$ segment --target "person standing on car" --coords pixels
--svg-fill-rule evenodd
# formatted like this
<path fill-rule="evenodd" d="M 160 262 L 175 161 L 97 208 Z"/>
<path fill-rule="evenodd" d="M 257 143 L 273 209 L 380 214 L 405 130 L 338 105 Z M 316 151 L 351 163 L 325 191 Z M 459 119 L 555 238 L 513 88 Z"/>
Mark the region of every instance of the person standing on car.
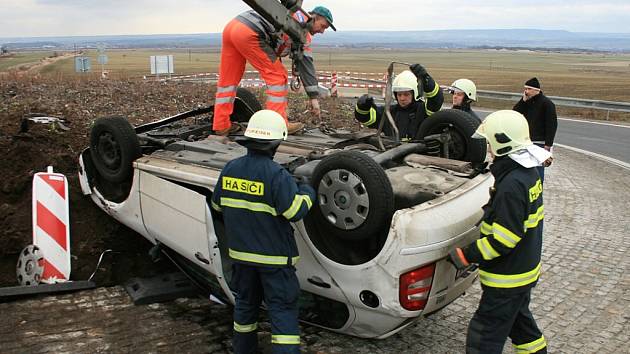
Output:
<path fill-rule="evenodd" d="M 235 297 L 233 346 L 235 353 L 257 353 L 257 322 L 260 305 L 263 299 L 268 308 L 272 329 L 271 341 L 274 353 L 298 353 L 300 344 L 297 302 L 300 290 L 294 267 L 299 257 L 296 243 L 290 223 L 303 219 L 315 200 L 315 192 L 309 184 L 297 184 L 287 170 L 272 160 L 279 145 L 287 136 L 287 128 L 283 117 L 275 111 L 261 110 L 252 115 L 243 137 L 236 141 L 247 148 L 247 155 L 228 162 L 221 172 L 211 199 L 212 208 L 223 213 L 230 257 L 233 261 L 231 287 L 236 293 Z"/>
<path fill-rule="evenodd" d="M 489 202 L 484 207 L 484 214 L 480 228 L 480 239 L 462 248 L 457 248 L 449 252 L 449 259 L 460 271 L 473 263 L 479 263 L 479 277 L 483 292 L 479 306 L 469 324 L 466 343 L 466 352 L 470 354 L 501 354 L 506 340 L 510 336 L 516 353 L 547 353 L 547 343 L 529 309 L 531 291 L 538 281 L 541 269 L 542 230 L 544 217 L 543 196 L 543 185 L 535 167 L 550 156 L 550 152 L 534 145 L 529 138 L 529 128 L 526 120 L 520 113 L 510 110 L 502 110 L 490 114 L 478 128 L 474 137 L 485 138 L 489 144 L 490 150 L 494 159 L 490 169 L 495 179 Z"/>
<path fill-rule="evenodd" d="M 530 130 L 529 131 L 533 143 L 551 152 L 557 129 L 557 115 L 554 103 L 547 97 L 543 93 L 538 79 L 535 77 L 525 81 L 523 96 L 512 109 L 524 115 L 528 122 Z M 544 168 L 551 165 L 553 158 L 551 157 L 537 168 L 543 182 L 544 182 Z"/>
<path fill-rule="evenodd" d="M 302 129 L 304 125 L 299 122 L 288 122 L 287 115 L 288 97 L 288 74 L 280 58 L 290 54 L 292 42 L 287 34 L 275 30 L 274 26 L 254 11 L 247 11 L 239 15 L 227 24 L 222 35 L 222 46 L 219 73 L 214 110 L 213 129 L 217 135 L 228 135 L 234 128 L 230 120 L 230 116 L 233 110 L 237 88 L 243 76 L 246 63 L 249 62 L 259 73 L 266 85 L 266 108 L 278 112 L 287 122 L 289 135 Z M 306 44 L 304 48 L 304 58 L 297 63 L 299 72 L 304 84 L 304 88 L 309 99 L 308 103 L 312 113 L 319 117 L 320 113 L 318 83 L 313 61 L 311 43 L 313 35 L 325 32 L 329 27 L 336 31 L 331 13 L 326 7 L 317 6 L 309 14 L 313 19 L 312 25 L 306 37 Z M 307 23 L 308 17 L 298 10 L 294 15 L 294 19 L 301 23 Z"/>
<path fill-rule="evenodd" d="M 480 118 L 471 108 L 472 102 L 476 102 L 477 91 L 476 86 L 472 80 L 466 79 L 459 79 L 454 81 L 450 87 L 449 86 L 449 91 L 452 95 L 452 108 L 461 110 L 468 113 L 472 116 L 478 121 L 481 122 Z"/>
<path fill-rule="evenodd" d="M 441 108 L 444 98 L 439 86 L 422 65 L 418 64 L 412 64 L 409 69 L 402 72 L 395 77 L 392 84 L 392 89 L 398 104 L 391 106 L 390 111 L 399 131 L 401 141 L 408 141 L 422 139 L 418 135 L 420 124 L 428 117 Z M 355 109 L 355 118 L 366 127 L 378 129 L 385 106 L 377 106 L 372 96 L 365 94 L 358 99 Z M 393 136 L 393 130 L 387 121 L 383 130 L 386 135 Z M 421 100 L 419 85 L 424 92 L 427 101 Z"/>

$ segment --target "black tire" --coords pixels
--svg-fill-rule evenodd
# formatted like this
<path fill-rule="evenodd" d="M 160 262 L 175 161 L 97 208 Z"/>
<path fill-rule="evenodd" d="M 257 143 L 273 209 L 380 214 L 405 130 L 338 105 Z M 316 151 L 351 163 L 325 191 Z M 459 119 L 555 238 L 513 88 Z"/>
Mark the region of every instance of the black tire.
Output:
<path fill-rule="evenodd" d="M 121 117 L 105 117 L 96 120 L 90 132 L 90 154 L 94 165 L 100 176 L 108 182 L 117 183 L 124 182 L 132 177 L 133 169 L 132 162 L 142 155 L 138 139 L 135 130 L 125 118 Z"/>
<path fill-rule="evenodd" d="M 483 162 L 486 157 L 486 141 L 483 139 L 474 139 L 472 136 L 480 124 L 480 121 L 468 113 L 460 110 L 452 109 L 445 109 L 437 112 L 423 121 L 419 128 L 419 135 L 424 138 L 429 135 L 438 134 L 442 132 L 445 128 L 449 128 L 450 137 L 449 152 L 449 158 L 457 160 L 466 161 L 476 163 Z"/>
<path fill-rule="evenodd" d="M 248 122 L 251 116 L 254 113 L 262 109 L 262 106 L 255 94 L 245 88 L 239 87 L 237 90 L 235 103 L 233 112 L 230 117 L 232 122 L 239 122 L 243 123 Z"/>
<path fill-rule="evenodd" d="M 346 241 L 357 241 L 371 239 L 386 235 L 394 210 L 394 198 L 391 184 L 381 166 L 368 156 L 358 151 L 342 151 L 325 158 L 317 165 L 314 171 L 312 180 L 317 192 L 317 202 L 308 217 L 307 227 L 314 228 L 313 232 L 326 238 L 336 238 Z"/>

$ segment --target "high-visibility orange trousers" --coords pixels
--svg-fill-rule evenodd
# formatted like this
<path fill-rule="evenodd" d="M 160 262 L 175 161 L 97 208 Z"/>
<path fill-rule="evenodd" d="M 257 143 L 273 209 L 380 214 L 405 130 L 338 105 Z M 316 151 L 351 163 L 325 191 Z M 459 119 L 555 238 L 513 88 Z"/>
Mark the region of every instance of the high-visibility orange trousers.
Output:
<path fill-rule="evenodd" d="M 221 130 L 230 127 L 230 116 L 233 111 L 236 91 L 244 73 L 246 62 L 250 63 L 260 74 L 266 85 L 266 93 L 267 97 L 266 108 L 278 112 L 287 122 L 288 88 L 288 77 L 286 69 L 278 58 L 273 55 L 276 60 L 272 61 L 267 53 L 273 53 L 273 49 L 253 30 L 235 18 L 225 26 L 222 36 L 222 46 L 218 80 L 214 110 L 213 130 Z"/>

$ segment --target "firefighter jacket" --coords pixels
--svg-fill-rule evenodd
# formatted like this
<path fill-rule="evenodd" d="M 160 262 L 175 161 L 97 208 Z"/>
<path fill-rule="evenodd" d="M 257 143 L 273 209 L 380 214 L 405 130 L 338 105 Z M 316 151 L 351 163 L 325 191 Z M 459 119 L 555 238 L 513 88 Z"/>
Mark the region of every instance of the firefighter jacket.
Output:
<path fill-rule="evenodd" d="M 404 108 L 397 104 L 391 106 L 390 111 L 399 131 L 401 141 L 421 140 L 423 137 L 419 136 L 419 127 L 423 121 L 441 108 L 444 99 L 443 94 L 438 85 L 433 79 L 429 77 L 429 84 L 424 86 L 426 100 L 415 100 L 411 104 Z M 355 107 L 355 118 L 366 127 L 377 129 L 382 118 L 386 119 L 383 131 L 387 136 L 393 136 L 393 130 L 390 123 L 383 115 L 385 107 L 384 105 L 376 105 L 361 107 L 358 103 Z"/>
<path fill-rule="evenodd" d="M 459 106 L 454 106 L 451 108 L 456 109 L 457 109 L 468 113 L 479 122 L 482 122 L 482 120 L 475 111 L 471 109 L 470 103 L 464 103 L 463 105 Z"/>
<path fill-rule="evenodd" d="M 524 168 L 507 156 L 496 158 L 490 169 L 495 178 L 494 190 L 488 203 L 484 208 L 484 215 L 480 226 L 481 236 L 476 242 L 464 248 L 464 255 L 470 263 L 479 263 L 479 270 L 480 281 L 484 290 L 490 288 L 513 293 L 527 290 L 535 285 L 540 275 L 541 263 L 542 233 L 544 212 L 541 180 L 535 168 Z"/>
<path fill-rule="evenodd" d="M 223 213 L 230 257 L 237 262 L 253 265 L 275 267 L 294 266 L 298 259 L 298 251 L 290 222 L 300 220 L 305 216 L 315 200 L 315 191 L 309 185 L 296 183 L 291 175 L 280 165 L 274 162 L 270 154 L 249 148 L 247 155 L 231 161 L 224 167 L 217 182 L 211 201 L 212 208 Z"/>
<path fill-rule="evenodd" d="M 552 147 L 557 129 L 557 115 L 554 103 L 547 97 L 542 92 L 532 97 L 526 101 L 520 100 L 512 109 L 524 115 L 528 122 L 530 134 L 530 138 L 534 143 L 547 145 Z"/>
<path fill-rule="evenodd" d="M 279 58 L 288 56 L 291 51 L 292 40 L 288 35 L 282 32 L 276 31 L 273 25 L 266 20 L 259 14 L 252 10 L 244 12 L 237 16 L 237 20 L 243 23 L 260 35 L 261 48 L 269 57 L 272 62 Z M 312 35 L 307 32 L 303 59 L 297 62 L 297 68 L 300 74 L 306 92 L 309 98 L 314 98 L 319 96 L 318 82 L 315 70 L 311 47 Z M 293 16 L 299 23 L 305 23 L 308 18 L 300 11 L 296 11 Z"/>

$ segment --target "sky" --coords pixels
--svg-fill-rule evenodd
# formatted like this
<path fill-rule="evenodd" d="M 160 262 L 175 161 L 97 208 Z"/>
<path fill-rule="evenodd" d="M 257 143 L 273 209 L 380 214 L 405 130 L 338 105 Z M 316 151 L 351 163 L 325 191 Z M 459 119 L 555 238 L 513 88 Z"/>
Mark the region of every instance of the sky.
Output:
<path fill-rule="evenodd" d="M 477 0 L 457 1 L 391 0 L 386 1 L 352 0 L 304 0 L 304 8 L 309 10 L 318 5 L 327 6 L 332 12 L 335 25 L 339 31 L 360 30 L 432 30 L 455 29 L 495 29 L 526 28 L 564 30 L 575 32 L 597 32 L 630 33 L 630 0 L 593 1 L 589 0 Z M 0 0 L 0 37 L 68 36 L 93 35 L 160 34 L 220 33 L 224 25 L 237 14 L 250 8 L 244 2 L 236 0 L 60 0 Z"/>

